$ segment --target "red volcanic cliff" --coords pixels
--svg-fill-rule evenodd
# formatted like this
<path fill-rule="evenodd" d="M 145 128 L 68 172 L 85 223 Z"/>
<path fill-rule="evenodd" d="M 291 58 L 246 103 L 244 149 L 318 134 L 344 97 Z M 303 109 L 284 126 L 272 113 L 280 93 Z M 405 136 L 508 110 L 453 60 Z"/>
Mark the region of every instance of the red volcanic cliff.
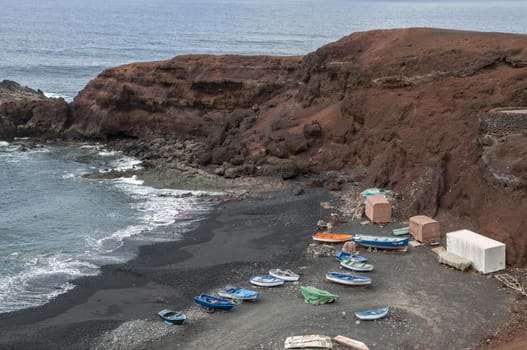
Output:
<path fill-rule="evenodd" d="M 293 79 L 293 73 L 302 58 L 290 57 L 283 58 L 260 56 L 218 56 L 193 55 L 182 56 L 166 61 L 130 64 L 106 70 L 93 80 L 88 85 L 74 100 L 75 125 L 71 131 L 87 137 L 116 136 L 142 136 L 149 132 L 157 134 L 174 134 L 178 136 L 206 136 L 217 113 L 227 113 L 237 109 L 250 109 L 256 103 L 263 103 L 272 96 L 280 93 Z"/>
<path fill-rule="evenodd" d="M 451 213 L 471 220 L 478 231 L 507 243 L 509 265 L 527 265 L 527 169 L 525 113 L 488 113 L 494 108 L 527 106 L 527 35 L 519 35 L 418 28 L 355 33 L 303 57 L 223 56 L 182 56 L 166 61 L 130 64 L 106 70 L 88 84 L 73 101 L 72 115 L 64 129 L 67 136 L 107 138 L 117 137 L 165 139 L 162 156 L 169 156 L 174 139 L 192 139 L 201 143 L 202 147 L 194 150 L 190 162 L 225 176 L 280 174 L 285 179 L 301 173 L 319 173 L 336 170 L 368 185 L 391 188 L 400 194 L 398 210 L 400 215 Z"/>

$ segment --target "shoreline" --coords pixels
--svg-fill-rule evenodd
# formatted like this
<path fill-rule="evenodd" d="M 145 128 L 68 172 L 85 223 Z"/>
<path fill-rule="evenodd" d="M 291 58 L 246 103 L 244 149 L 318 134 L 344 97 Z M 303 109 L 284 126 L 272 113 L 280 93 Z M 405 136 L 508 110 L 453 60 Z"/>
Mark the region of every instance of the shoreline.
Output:
<path fill-rule="evenodd" d="M 177 283 L 178 277 L 170 276 L 173 269 L 192 276 L 192 270 L 208 269 L 219 277 L 227 264 L 237 264 L 235 259 L 221 254 L 211 262 L 199 262 L 189 250 L 208 250 L 209 258 L 215 255 L 213 248 L 205 246 L 213 239 L 212 229 L 218 226 L 215 222 L 223 207 L 244 206 L 241 201 L 219 203 L 207 218 L 200 223 L 198 228 L 184 234 L 184 238 L 179 241 L 153 244 L 140 247 L 137 257 L 123 264 L 102 266 L 99 276 L 85 277 L 72 281 L 77 287 L 42 306 L 0 315 L 0 345 L 1 349 L 20 348 L 34 349 L 51 347 L 56 348 L 92 348 L 92 342 L 105 332 L 113 329 L 126 320 L 150 318 L 157 321 L 157 311 L 175 302 L 172 283 Z M 195 287 L 185 285 L 177 290 L 177 303 L 181 308 L 193 305 L 192 296 L 208 290 L 211 285 L 221 286 L 222 280 L 216 276 L 216 282 L 199 281 Z M 132 298 L 143 306 L 133 306 L 133 310 L 126 310 L 121 306 L 117 306 L 124 290 Z M 254 249 L 249 249 L 244 256 L 254 263 L 265 261 L 266 257 L 251 259 Z M 162 284 L 163 275 L 177 282 L 166 281 Z"/>
<path fill-rule="evenodd" d="M 293 197 L 289 191 L 263 193 L 255 198 L 220 203 L 195 231 L 187 232 L 181 241 L 141 246 L 138 256 L 125 264 L 104 266 L 100 275 L 76 280 L 78 287 L 43 306 L 0 316 L 0 349 L 150 349 L 171 344 L 171 348 L 192 349 L 214 348 L 219 349 L 282 349 L 285 336 L 318 333 L 334 336 L 340 334 L 359 339 L 376 349 L 445 349 L 470 348 L 500 327 L 510 316 L 514 295 L 492 278 L 472 273 L 463 273 L 440 266 L 429 247 L 414 248 L 407 253 L 381 253 L 363 252 L 377 267 L 370 275 L 374 281 L 372 287 L 357 289 L 336 285 L 324 280 L 325 271 L 338 270 L 338 265 L 333 257 L 316 258 L 305 253 L 318 219 L 327 218 L 334 208 L 325 209 L 319 203 L 330 200 L 334 207 L 337 199 L 322 188 L 307 189 L 303 195 Z M 290 268 L 301 273 L 300 283 L 271 289 L 258 289 L 262 295 L 259 302 L 240 305 L 230 312 L 203 313 L 192 301 L 192 296 L 231 284 L 253 289 L 248 280 L 252 274 L 265 274 L 270 267 Z M 341 295 L 337 303 L 317 307 L 305 304 L 298 291 L 299 285 L 311 285 Z M 357 323 L 352 312 L 374 306 L 379 302 L 392 304 L 393 310 L 391 317 L 379 321 Z M 157 311 L 166 308 L 184 310 L 189 318 L 184 327 L 166 326 L 157 318 Z M 382 226 L 347 222 L 337 229 L 346 232 L 361 232 L 387 235 L 398 223 Z"/>

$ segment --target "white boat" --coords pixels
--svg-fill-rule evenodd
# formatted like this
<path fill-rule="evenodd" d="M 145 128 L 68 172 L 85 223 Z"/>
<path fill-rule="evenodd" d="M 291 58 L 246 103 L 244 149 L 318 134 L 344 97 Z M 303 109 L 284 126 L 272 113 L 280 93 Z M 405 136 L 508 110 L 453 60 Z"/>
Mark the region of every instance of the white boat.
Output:
<path fill-rule="evenodd" d="M 271 276 L 253 276 L 250 278 L 250 282 L 254 285 L 265 287 L 270 287 L 279 286 L 284 284 L 284 280 L 282 279 Z"/>
<path fill-rule="evenodd" d="M 333 349 L 331 338 L 323 335 L 313 334 L 314 335 L 309 335 L 293 336 L 287 337 L 284 344 L 284 349 L 307 349 L 305 348 L 314 349 Z"/>
<path fill-rule="evenodd" d="M 291 270 L 271 269 L 270 271 L 269 269 L 269 274 L 273 277 L 281 279 L 288 282 L 297 281 L 298 281 L 300 276 L 292 271 Z"/>

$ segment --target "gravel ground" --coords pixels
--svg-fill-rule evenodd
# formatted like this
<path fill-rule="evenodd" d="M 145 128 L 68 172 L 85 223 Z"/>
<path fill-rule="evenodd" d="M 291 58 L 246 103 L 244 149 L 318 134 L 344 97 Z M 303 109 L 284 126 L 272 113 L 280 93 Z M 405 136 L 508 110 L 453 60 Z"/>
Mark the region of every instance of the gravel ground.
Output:
<path fill-rule="evenodd" d="M 292 196 L 288 190 L 265 195 L 259 198 L 221 204 L 197 230 L 186 235 L 183 241 L 143 247 L 138 257 L 126 264 L 105 267 L 99 277 L 80 279 L 75 290 L 42 307 L 3 316 L 0 320 L 0 349 L 149 349 L 158 348 L 181 349 L 282 349 L 286 336 L 318 333 L 330 336 L 343 335 L 363 341 L 373 349 L 475 349 L 477 343 L 487 335 L 492 334 L 511 318 L 515 294 L 490 275 L 457 271 L 438 264 L 436 256 L 429 247 L 412 248 L 406 253 L 361 251 L 375 266 L 375 270 L 367 275 L 374 281 L 369 288 L 357 288 L 338 285 L 325 280 L 327 271 L 340 271 L 335 257 L 315 257 L 306 252 L 319 219 L 328 220 L 337 200 L 322 189 L 310 189 L 300 196 Z M 261 289 L 261 299 L 255 303 L 243 303 L 229 312 L 206 313 L 192 303 L 192 296 L 232 284 L 253 289 L 248 281 L 251 275 L 264 274 L 272 267 L 289 268 L 302 274 L 299 282 L 275 288 Z M 310 285 L 339 295 L 340 299 L 335 303 L 317 306 L 304 303 L 299 291 L 300 285 Z M 347 222 L 334 230 L 342 232 L 390 235 L 392 229 L 404 225 L 397 222 L 384 226 Z M 158 319 L 157 312 L 164 308 L 184 310 L 189 320 L 184 326 L 167 326 Z M 393 306 L 389 317 L 372 322 L 358 321 L 353 312 L 386 305 Z"/>

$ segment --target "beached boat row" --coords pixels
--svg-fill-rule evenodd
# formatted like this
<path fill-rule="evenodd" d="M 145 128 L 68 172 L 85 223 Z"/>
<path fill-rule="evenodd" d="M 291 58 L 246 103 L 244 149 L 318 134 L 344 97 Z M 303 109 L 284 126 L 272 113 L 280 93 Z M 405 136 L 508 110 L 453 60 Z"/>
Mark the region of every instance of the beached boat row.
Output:
<path fill-rule="evenodd" d="M 315 242 L 328 243 L 341 243 L 351 241 L 361 246 L 372 249 L 397 250 L 403 250 L 407 248 L 410 238 L 406 236 L 389 237 L 383 236 L 361 235 L 341 234 L 337 233 L 317 232 L 311 237 Z"/>
<path fill-rule="evenodd" d="M 340 267 L 350 271 L 346 272 L 330 271 L 324 276 L 328 281 L 351 287 L 367 287 L 372 284 L 372 278 L 355 274 L 357 272 L 367 273 L 373 271 L 375 267 L 363 256 L 341 250 L 337 250 L 335 255 Z M 217 291 L 217 296 L 204 293 L 194 297 L 194 302 L 199 305 L 207 312 L 213 312 L 217 310 L 229 311 L 244 301 L 256 302 L 260 295 L 259 291 L 232 286 L 228 286 Z M 374 251 L 380 249 L 401 251 L 407 249 L 409 237 L 380 237 L 364 235 L 338 234 L 319 232 L 312 236 L 314 241 L 322 243 L 342 243 L 350 241 Z M 286 283 L 299 281 L 300 276 L 291 270 L 274 268 L 268 271 L 268 275 L 257 275 L 250 277 L 249 282 L 254 286 L 266 288 L 282 286 Z M 335 302 L 340 298 L 336 294 L 310 286 L 300 286 L 300 291 L 306 303 L 313 304 L 323 304 Z M 285 348 L 304 348 L 308 345 L 313 346 L 330 344 L 332 340 L 324 336 L 314 335 L 288 337 L 285 344 Z M 370 321 L 386 317 L 390 311 L 390 305 L 359 311 L 354 313 L 359 320 Z M 183 324 L 187 317 L 182 313 L 169 310 L 163 310 L 158 313 L 166 324 Z M 364 343 L 347 337 L 339 336 L 332 339 L 338 343 L 360 349 L 367 350 L 368 348 Z"/>

